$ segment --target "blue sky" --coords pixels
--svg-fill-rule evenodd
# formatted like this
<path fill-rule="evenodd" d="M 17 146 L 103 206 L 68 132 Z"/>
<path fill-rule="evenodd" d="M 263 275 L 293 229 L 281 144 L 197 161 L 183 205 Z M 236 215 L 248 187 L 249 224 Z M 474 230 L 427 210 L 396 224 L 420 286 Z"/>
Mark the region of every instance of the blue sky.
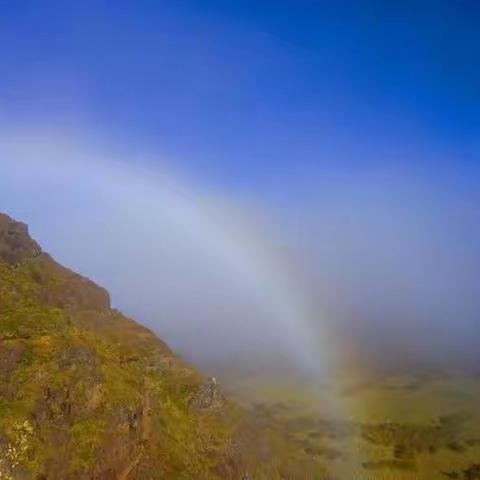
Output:
<path fill-rule="evenodd" d="M 374 1 L 352 2 L 316 1 L 211 1 L 63 2 L 47 1 L 1 2 L 0 31 L 0 104 L 3 120 L 84 129 L 123 148 L 160 150 L 188 169 L 198 170 L 227 182 L 248 184 L 276 173 L 289 174 L 306 168 L 362 168 L 392 162 L 472 162 L 478 154 L 480 130 L 480 6 L 475 1 Z"/>
<path fill-rule="evenodd" d="M 475 1 L 188 1 L 0 1 L 0 209 L 29 223 L 40 242 L 61 261 L 110 288 L 116 305 L 157 330 L 183 352 L 193 352 L 200 336 L 213 329 L 223 332 L 222 354 L 230 355 L 236 342 L 239 351 L 257 335 L 259 325 L 266 317 L 262 340 L 283 317 L 286 338 L 297 321 L 306 339 L 312 326 L 324 322 L 357 330 L 364 343 L 377 345 L 380 337 L 410 350 L 412 334 L 423 350 L 438 336 L 433 354 L 443 356 L 446 347 L 477 356 L 480 266 L 480 4 Z M 292 283 L 302 292 L 298 301 Z"/>

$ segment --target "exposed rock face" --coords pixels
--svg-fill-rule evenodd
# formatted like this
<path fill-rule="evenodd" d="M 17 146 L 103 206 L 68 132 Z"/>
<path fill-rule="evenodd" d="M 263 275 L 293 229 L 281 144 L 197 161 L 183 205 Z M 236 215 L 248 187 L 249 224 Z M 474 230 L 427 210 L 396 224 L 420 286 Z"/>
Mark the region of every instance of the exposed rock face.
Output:
<path fill-rule="evenodd" d="M 35 257 L 41 253 L 41 248 L 36 242 L 31 239 L 28 233 L 28 228 L 26 224 L 20 222 L 16 222 L 6 215 L 0 213 L 0 260 L 10 265 L 15 265 L 25 259 L 31 257 Z"/>
<path fill-rule="evenodd" d="M 26 226 L 0 214 L 0 480 L 48 480 L 237 479 L 244 478 L 272 480 L 277 479 L 313 478 L 312 466 L 296 451 L 286 449 L 278 438 L 273 441 L 254 426 L 247 415 L 224 397 L 212 380 L 207 380 L 173 354 L 169 348 L 151 332 L 110 307 L 109 295 L 103 288 L 59 265 L 30 238 Z"/>

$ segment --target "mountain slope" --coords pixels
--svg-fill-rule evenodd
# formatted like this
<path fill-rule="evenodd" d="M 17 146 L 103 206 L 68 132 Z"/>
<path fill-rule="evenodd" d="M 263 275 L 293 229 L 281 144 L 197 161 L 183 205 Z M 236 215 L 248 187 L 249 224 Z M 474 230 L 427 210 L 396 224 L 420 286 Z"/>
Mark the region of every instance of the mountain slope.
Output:
<path fill-rule="evenodd" d="M 303 457 L 302 449 L 286 443 L 272 432 L 260 432 L 252 419 L 225 398 L 214 384 L 175 356 L 168 347 L 151 332 L 110 307 L 109 293 L 89 280 L 59 265 L 29 237 L 27 226 L 0 213 L 0 479 L 177 479 L 237 479 L 314 478 L 314 465 Z"/>

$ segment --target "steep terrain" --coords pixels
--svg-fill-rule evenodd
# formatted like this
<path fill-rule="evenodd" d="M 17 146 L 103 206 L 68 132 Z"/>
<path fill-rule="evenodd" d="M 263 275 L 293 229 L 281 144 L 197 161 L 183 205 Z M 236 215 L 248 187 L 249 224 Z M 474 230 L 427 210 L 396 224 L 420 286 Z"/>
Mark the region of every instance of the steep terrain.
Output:
<path fill-rule="evenodd" d="M 117 479 L 269 479 L 323 478 L 319 470 L 294 443 L 287 443 L 269 427 L 260 430 L 255 421 L 223 396 L 214 383 L 183 362 L 155 335 L 111 307 L 108 293 L 89 280 L 59 265 L 30 238 L 26 226 L 0 213 L 0 479 Z"/>

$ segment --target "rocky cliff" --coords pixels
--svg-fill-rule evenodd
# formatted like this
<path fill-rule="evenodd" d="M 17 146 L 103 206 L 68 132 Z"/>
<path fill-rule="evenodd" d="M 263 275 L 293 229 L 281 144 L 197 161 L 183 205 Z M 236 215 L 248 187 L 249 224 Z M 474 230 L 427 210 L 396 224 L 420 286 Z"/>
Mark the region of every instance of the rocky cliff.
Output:
<path fill-rule="evenodd" d="M 256 422 L 225 398 L 214 384 L 180 359 L 151 332 L 111 307 L 108 292 L 89 280 L 59 265 L 30 237 L 26 226 L 0 213 L 0 479 L 99 479 L 248 479 L 313 478 L 315 467 L 301 452 L 272 433 L 256 428 Z"/>

